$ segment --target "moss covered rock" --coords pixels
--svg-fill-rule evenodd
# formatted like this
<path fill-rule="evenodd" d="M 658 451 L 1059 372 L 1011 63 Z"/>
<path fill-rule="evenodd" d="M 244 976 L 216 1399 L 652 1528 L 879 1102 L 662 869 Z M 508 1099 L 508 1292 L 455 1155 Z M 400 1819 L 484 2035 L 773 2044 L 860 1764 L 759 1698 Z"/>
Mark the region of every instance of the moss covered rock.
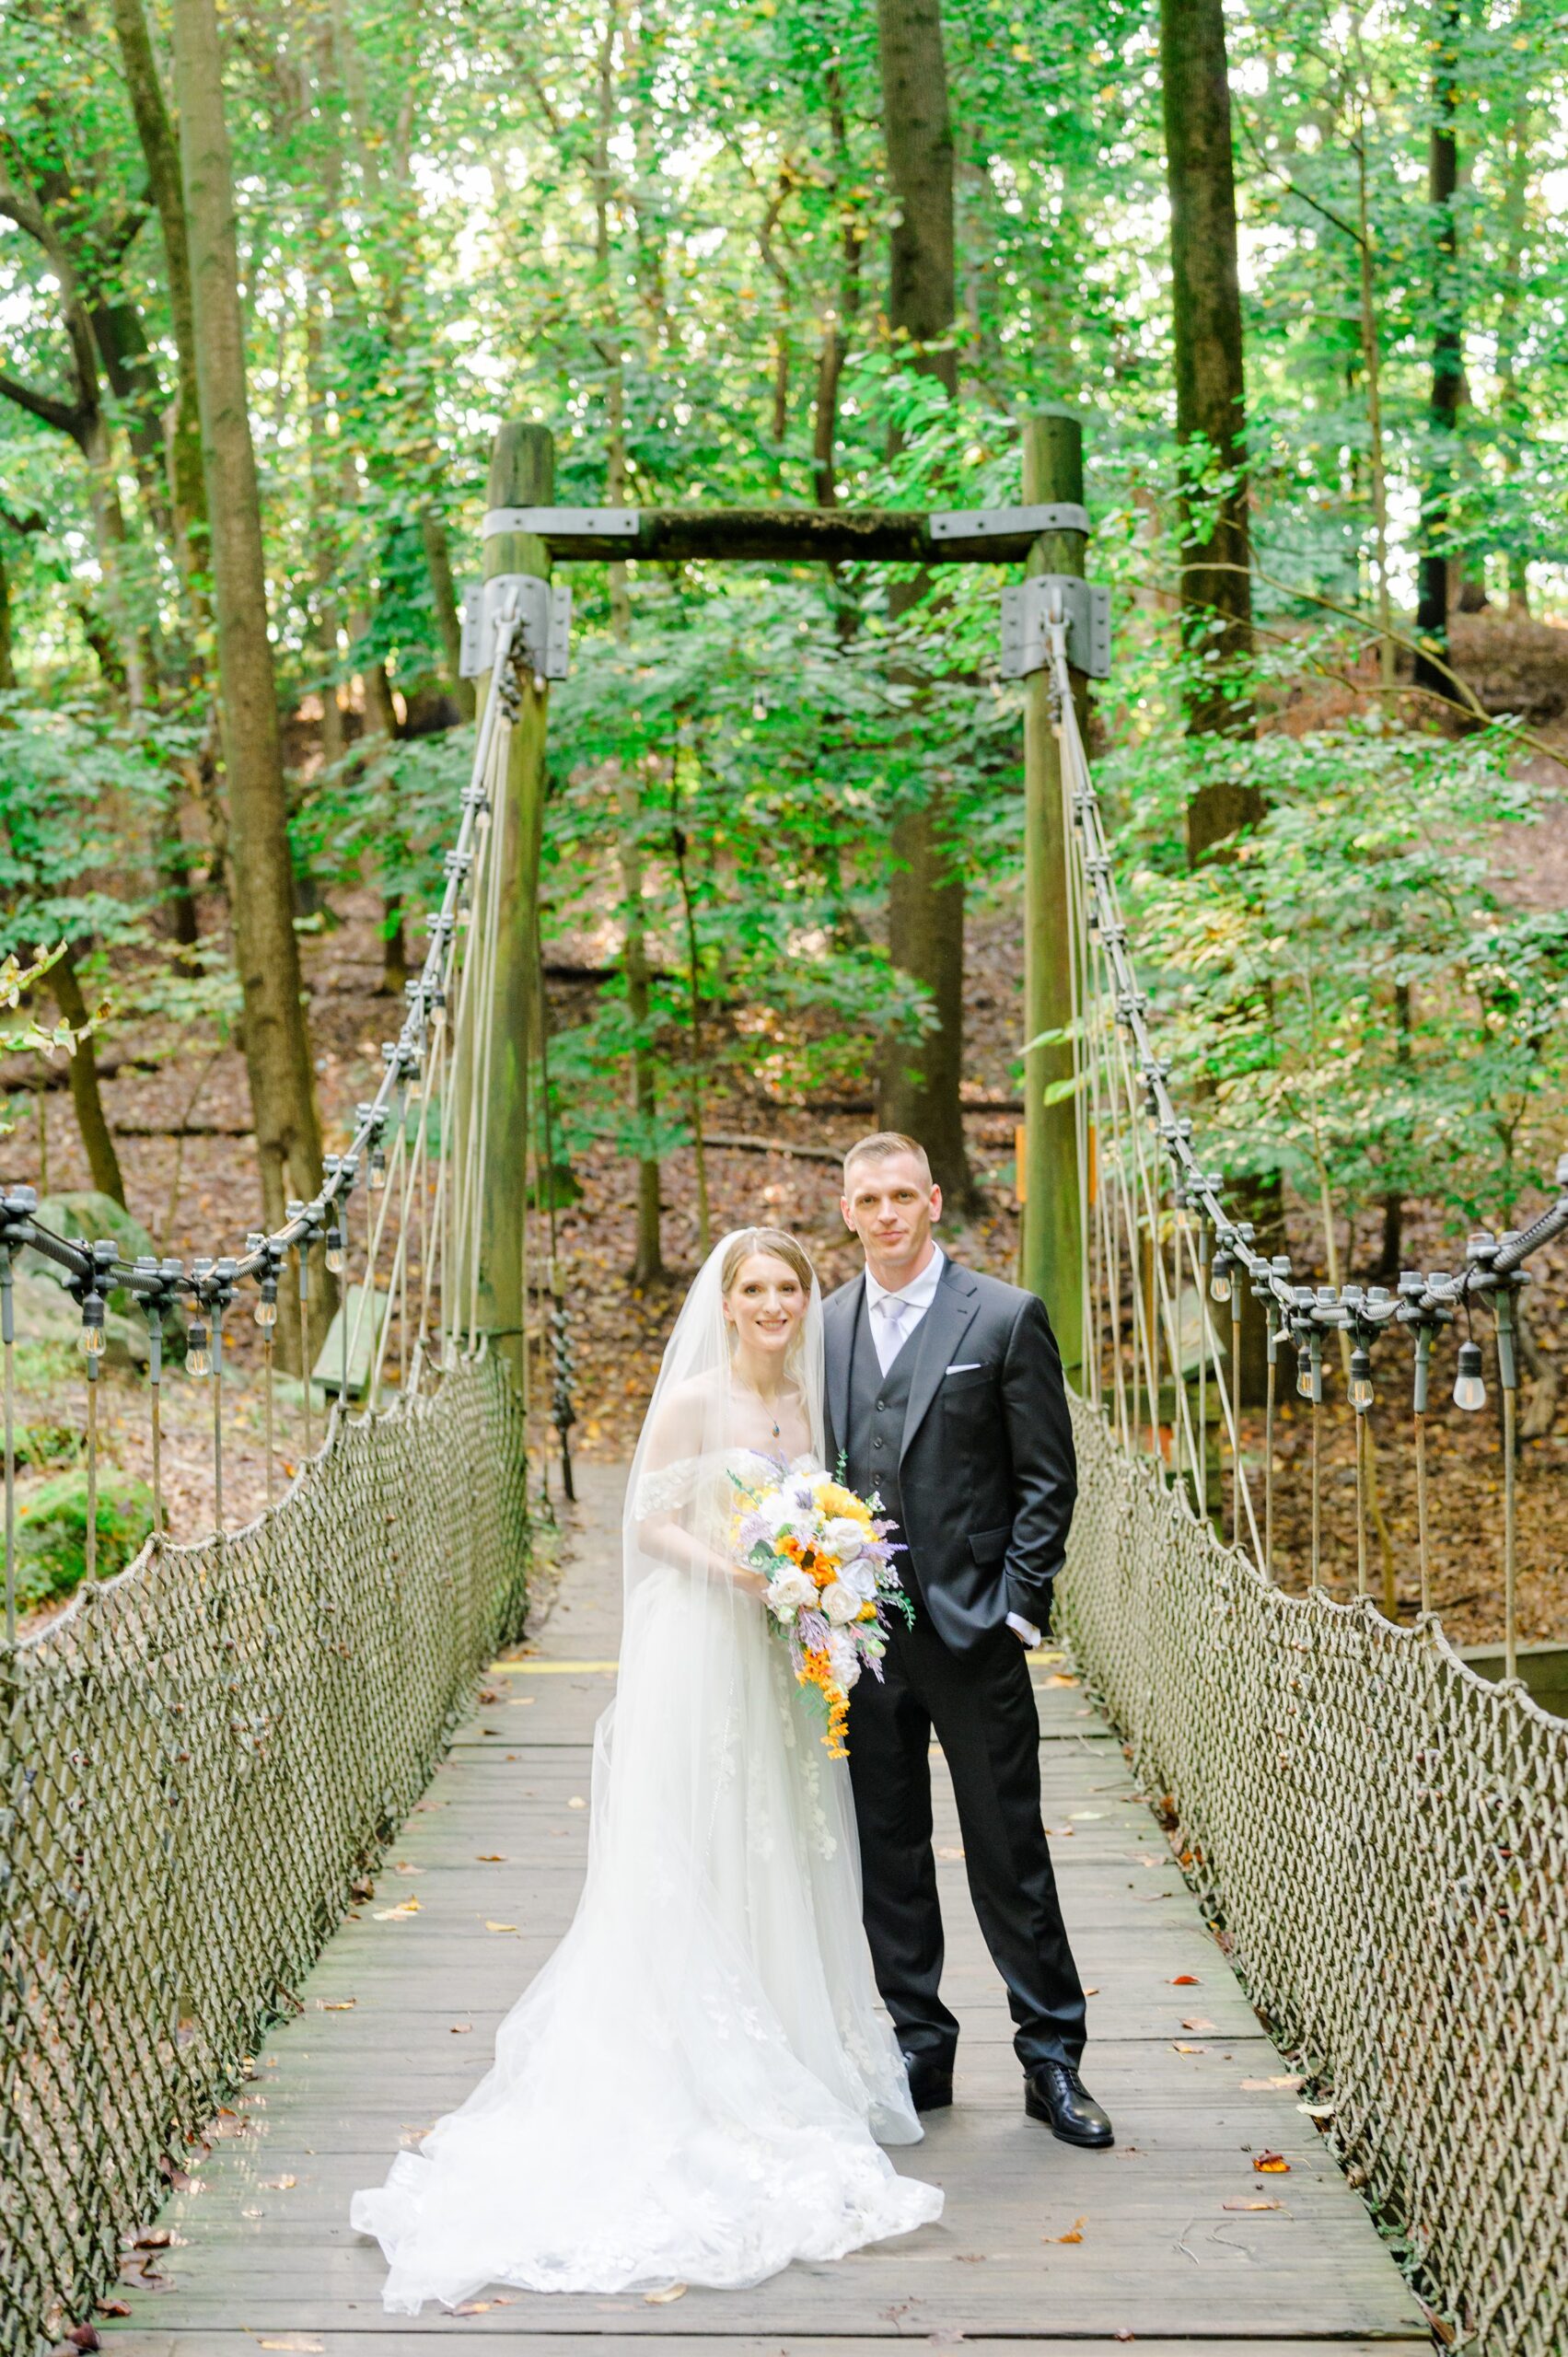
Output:
<path fill-rule="evenodd" d="M 18 1605 L 27 1609 L 70 1594 L 87 1572 L 87 1485 L 86 1466 L 75 1465 L 44 1480 L 18 1498 L 17 1518 L 17 1590 Z M 133 1559 L 153 1527 L 153 1496 L 145 1482 L 115 1468 L 99 1466 L 97 1501 L 98 1576 L 109 1577 Z"/>

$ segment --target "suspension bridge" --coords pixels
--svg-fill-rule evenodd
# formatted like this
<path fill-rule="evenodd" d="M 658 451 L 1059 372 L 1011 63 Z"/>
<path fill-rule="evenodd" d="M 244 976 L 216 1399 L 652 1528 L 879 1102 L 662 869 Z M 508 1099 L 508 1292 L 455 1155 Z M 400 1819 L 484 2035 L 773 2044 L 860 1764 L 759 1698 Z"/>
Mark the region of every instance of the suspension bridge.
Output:
<path fill-rule="evenodd" d="M 136 2357 L 485 2337 L 860 2349 L 891 2338 L 1356 2350 L 1429 2340 L 1429 2309 L 1453 2346 L 1549 2357 L 1568 2335 L 1568 2232 L 1560 2184 L 1568 2125 L 1568 1735 L 1516 1678 L 1513 1306 L 1533 1252 L 1568 1225 L 1568 1194 L 1521 1231 L 1474 1237 L 1457 1271 L 1411 1271 L 1388 1292 L 1326 1286 L 1259 1249 L 1222 1175 L 1201 1167 L 1138 985 L 1075 697 L 1107 662 L 1102 605 L 1082 578 L 1087 528 L 1074 424 L 1031 422 L 1022 507 L 959 515 L 556 508 L 543 430 L 509 428 L 499 442 L 467 656 L 483 689 L 476 747 L 423 964 L 377 1089 L 314 1197 L 229 1256 L 141 1262 L 43 1227 L 27 1189 L 0 1197 L 7 1598 L 0 1742 L 5 1870 L 0 1978 L 4 2357 L 104 2343 Z M 472 2084 L 500 2014 L 569 1921 L 583 1867 L 591 1730 L 615 1672 L 617 1475 L 586 1468 L 554 1603 L 530 1620 L 529 1450 L 556 1432 L 570 1488 L 567 1307 L 552 1255 L 530 1268 L 522 1173 L 554 1157 L 527 1073 L 543 1025 L 535 919 L 548 682 L 562 670 L 570 610 L 551 563 L 608 554 L 1021 564 L 1003 644 L 1026 696 L 1028 950 L 1030 1068 L 1025 1264 L 1065 1337 L 1083 1480 L 1054 1651 L 1037 1659 L 1045 1792 L 1070 1926 L 1090 1982 L 1094 2078 L 1122 2129 L 1115 2156 L 1071 2155 L 1022 2121 L 1000 2006 L 958 1892 L 963 1859 L 949 1805 L 937 1832 L 966 2044 L 959 2106 L 912 2162 L 948 2189 L 943 2223 L 831 2269 L 795 2268 L 752 2294 L 588 2302 L 494 2295 L 411 2327 L 380 2315 L 380 2255 L 348 2232 L 347 2198 Z M 188 1320 L 187 1376 L 210 1385 L 218 1527 L 196 1545 L 156 1528 L 139 1559 L 35 1633 L 17 1634 L 12 1263 L 25 1247 L 53 1260 L 80 1305 L 90 1486 L 107 1297 L 123 1292 L 145 1313 L 155 1498 L 167 1319 Z M 1506 1676 L 1489 1684 L 1457 1657 L 1430 1611 L 1401 1626 L 1380 1612 L 1367 1579 L 1368 1408 L 1407 1351 L 1423 1606 L 1429 1605 L 1424 1452 L 1434 1343 L 1464 1317 L 1459 1406 L 1500 1385 Z M 288 1487 L 273 1488 L 273 1377 L 280 1315 L 310 1365 L 324 1277 L 341 1288 L 337 1399 Z M 222 1510 L 226 1323 L 249 1311 L 261 1328 L 270 1490 L 260 1519 L 230 1530 Z M 1357 1592 L 1335 1602 L 1322 1585 L 1317 1430 L 1337 1364 L 1357 1420 Z M 1283 1368 L 1310 1416 L 1314 1545 L 1308 1594 L 1287 1595 L 1273 1576 L 1274 1406 Z M 1268 1395 L 1261 1452 L 1244 1444 L 1237 1345 L 1249 1296 L 1267 1319 Z M 1223 1433 L 1220 1497 L 1210 1465 L 1211 1405 Z"/>

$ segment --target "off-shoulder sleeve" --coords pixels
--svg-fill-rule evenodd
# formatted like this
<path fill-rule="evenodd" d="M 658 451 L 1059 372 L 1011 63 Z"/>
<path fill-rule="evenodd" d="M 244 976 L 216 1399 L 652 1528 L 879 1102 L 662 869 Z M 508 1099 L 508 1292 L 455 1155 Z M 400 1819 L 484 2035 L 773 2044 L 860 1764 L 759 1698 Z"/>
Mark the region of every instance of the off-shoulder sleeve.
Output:
<path fill-rule="evenodd" d="M 639 1480 L 633 1502 L 633 1511 L 636 1520 L 673 1513 L 691 1502 L 697 1489 L 700 1459 L 687 1457 L 645 1472 Z"/>

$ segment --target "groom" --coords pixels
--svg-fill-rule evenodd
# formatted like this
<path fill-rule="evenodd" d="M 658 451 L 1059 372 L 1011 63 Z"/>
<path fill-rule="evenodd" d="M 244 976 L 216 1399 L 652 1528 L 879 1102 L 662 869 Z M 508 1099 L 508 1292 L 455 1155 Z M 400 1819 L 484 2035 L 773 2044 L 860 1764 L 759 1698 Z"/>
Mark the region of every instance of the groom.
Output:
<path fill-rule="evenodd" d="M 1038 1714 L 1025 1655 L 1050 1625 L 1052 1583 L 1063 1563 L 1077 1480 L 1062 1366 L 1044 1307 L 1034 1295 L 948 1261 L 931 1236 L 942 1204 L 924 1151 L 912 1138 L 887 1132 L 861 1140 L 845 1157 L 842 1213 L 865 1248 L 866 1271 L 825 1302 L 829 1463 L 843 1452 L 847 1481 L 863 1495 L 877 1489 L 908 1550 L 896 1560 L 916 1611 L 911 1630 L 895 1616 L 881 1682 L 867 1675 L 856 1688 L 851 1719 L 850 1765 L 862 1846 L 865 1920 L 879 1990 L 892 2017 L 920 2109 L 949 2105 L 958 2024 L 939 1995 L 944 1941 L 933 1854 L 929 1747 L 934 1728 L 952 1773 L 972 1900 L 993 1957 L 1007 1987 L 1028 2116 L 1074 2145 L 1110 2146 L 1112 2124 L 1077 2075 L 1085 2037 L 1085 2000 L 1060 1910 L 1040 1807 Z"/>

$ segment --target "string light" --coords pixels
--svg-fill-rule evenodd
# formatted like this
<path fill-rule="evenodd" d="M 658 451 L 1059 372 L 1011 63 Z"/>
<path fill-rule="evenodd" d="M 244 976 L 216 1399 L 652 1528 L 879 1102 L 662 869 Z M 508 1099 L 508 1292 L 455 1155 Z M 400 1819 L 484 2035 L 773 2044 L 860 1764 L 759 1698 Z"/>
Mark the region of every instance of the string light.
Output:
<path fill-rule="evenodd" d="M 212 1375 L 212 1363 L 209 1329 L 204 1319 L 199 1317 L 192 1320 L 188 1332 L 186 1371 L 192 1378 L 204 1379 Z"/>
<path fill-rule="evenodd" d="M 90 1361 L 95 1360 L 102 1355 L 106 1348 L 105 1305 L 101 1295 L 95 1291 L 88 1293 L 82 1304 L 82 1324 L 78 1339 L 78 1347 L 83 1355 Z"/>
<path fill-rule="evenodd" d="M 1457 1375 L 1452 1395 L 1455 1405 L 1463 1411 L 1473 1413 L 1485 1404 L 1486 1391 L 1482 1372 L 1482 1354 L 1480 1345 L 1471 1339 L 1460 1344 Z"/>
<path fill-rule="evenodd" d="M 1348 1381 L 1348 1396 L 1352 1406 L 1358 1414 L 1365 1414 L 1374 1403 L 1374 1390 L 1370 1355 L 1365 1347 L 1357 1347 L 1351 1354 Z"/>

